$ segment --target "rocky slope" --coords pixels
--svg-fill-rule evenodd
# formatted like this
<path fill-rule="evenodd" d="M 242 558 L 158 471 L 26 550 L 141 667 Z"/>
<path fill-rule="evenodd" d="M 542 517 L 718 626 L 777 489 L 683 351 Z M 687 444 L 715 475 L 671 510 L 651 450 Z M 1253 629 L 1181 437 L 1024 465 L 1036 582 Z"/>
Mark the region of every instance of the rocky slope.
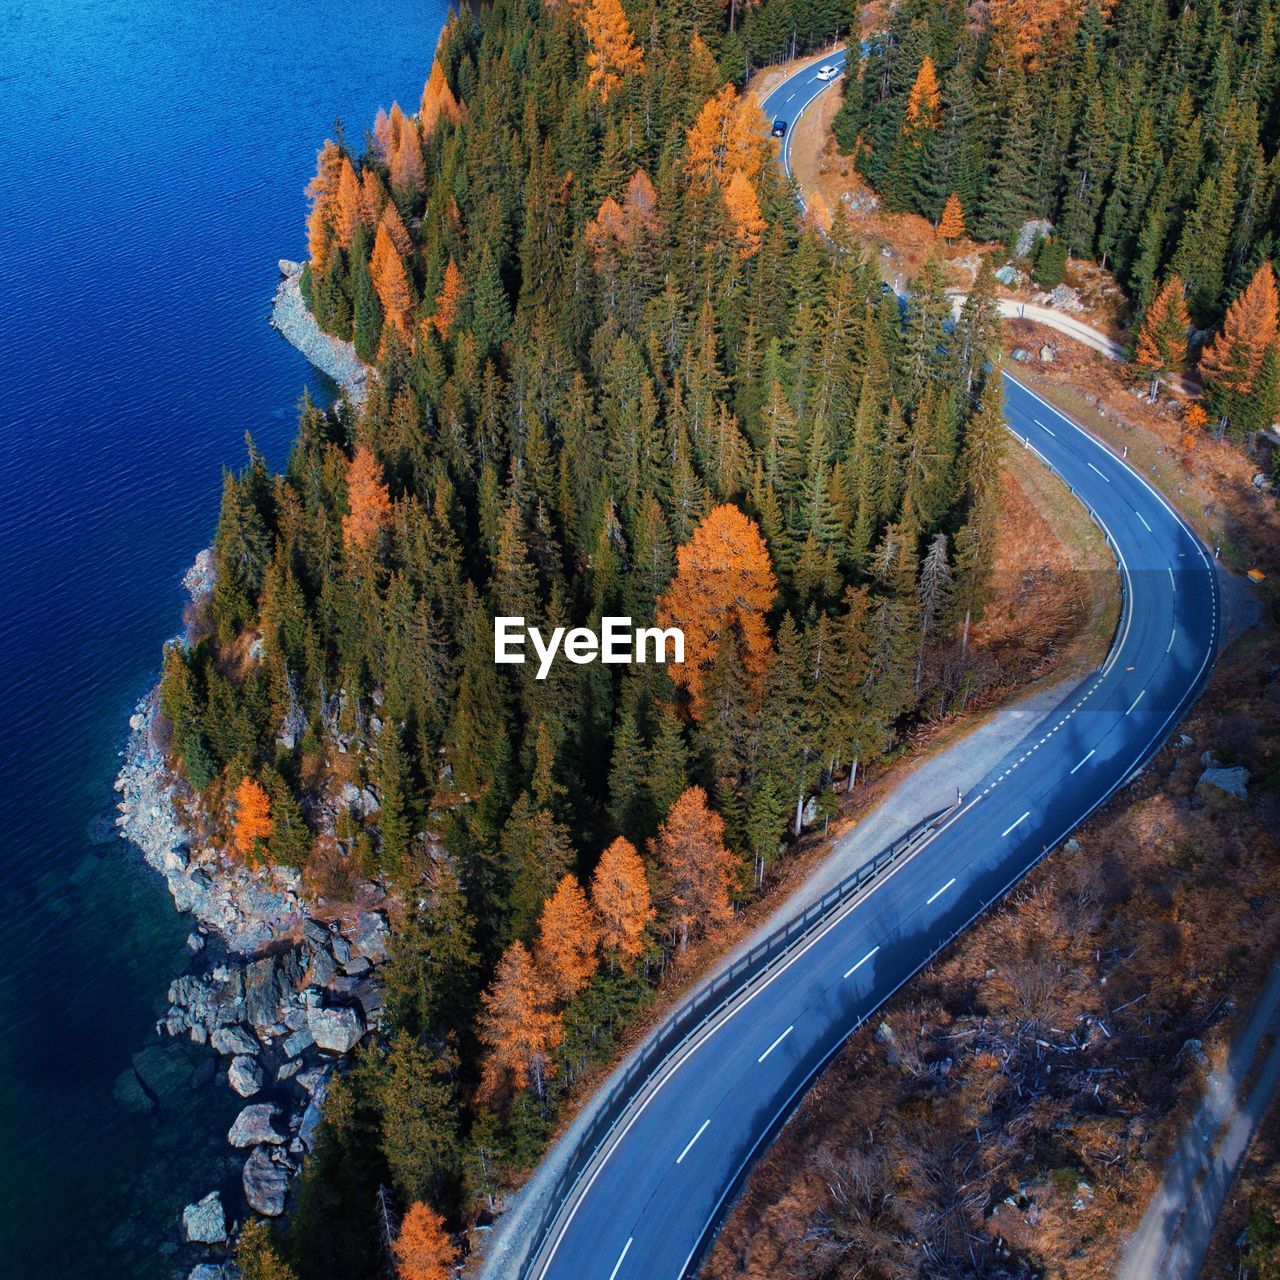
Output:
<path fill-rule="evenodd" d="M 158 694 L 152 690 L 130 719 L 130 737 L 117 782 L 120 832 L 165 879 L 178 910 L 194 917 L 189 968 L 168 986 L 167 1009 L 155 1028 L 162 1042 L 141 1050 L 116 1082 L 116 1101 L 128 1111 L 150 1111 L 163 1091 L 174 1039 L 187 1038 L 217 1055 L 217 1071 L 247 1103 L 227 1135 L 230 1146 L 247 1151 L 241 1179 L 246 1205 L 265 1216 L 278 1216 L 285 1210 L 290 1179 L 313 1144 L 329 1079 L 342 1060 L 380 1021 L 382 1002 L 376 969 L 388 956 L 384 892 L 374 884 L 362 884 L 354 902 L 317 918 L 303 896 L 299 873 L 285 868 L 249 869 L 229 859 L 221 847 L 200 837 L 197 799 L 170 767 L 158 733 Z M 218 1193 L 211 1192 L 182 1211 L 182 1239 L 211 1249 L 213 1258 L 191 1273 L 200 1280 L 230 1273 L 219 1259 L 233 1235 Z M 197 606 L 212 587 L 211 557 L 203 551 L 184 581 Z"/>
<path fill-rule="evenodd" d="M 368 369 L 358 358 L 352 345 L 322 332 L 303 301 L 300 289 L 303 264 L 283 259 L 278 263 L 282 278 L 273 299 L 271 324 L 316 367 L 337 383 L 356 406 L 363 404 L 366 394 Z"/>

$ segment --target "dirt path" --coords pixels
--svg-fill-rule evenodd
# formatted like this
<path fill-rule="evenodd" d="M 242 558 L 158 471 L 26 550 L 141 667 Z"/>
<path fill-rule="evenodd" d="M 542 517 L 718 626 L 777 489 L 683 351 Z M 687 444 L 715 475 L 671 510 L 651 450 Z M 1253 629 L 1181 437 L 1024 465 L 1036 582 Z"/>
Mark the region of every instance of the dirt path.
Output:
<path fill-rule="evenodd" d="M 1199 1273 L 1229 1189 L 1280 1080 L 1280 965 L 1278 961 L 1259 997 L 1250 1020 L 1234 1042 L 1223 1070 L 1211 1073 L 1201 1105 L 1180 1136 L 1162 1178 L 1117 1270 L 1117 1280 L 1192 1280 Z"/>

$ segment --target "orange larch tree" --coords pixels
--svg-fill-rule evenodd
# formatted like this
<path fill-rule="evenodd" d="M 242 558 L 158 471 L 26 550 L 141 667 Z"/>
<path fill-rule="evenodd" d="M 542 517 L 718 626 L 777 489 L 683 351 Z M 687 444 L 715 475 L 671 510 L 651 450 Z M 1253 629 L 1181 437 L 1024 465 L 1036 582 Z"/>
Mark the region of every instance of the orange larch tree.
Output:
<path fill-rule="evenodd" d="M 384 210 L 384 218 L 378 225 L 370 266 L 370 276 L 382 306 L 384 315 L 401 333 L 407 332 L 408 314 L 412 304 L 412 296 L 404 264 L 388 228 Z M 393 207 L 389 202 L 387 208 Z"/>
<path fill-rule="evenodd" d="M 487 1049 L 481 1093 L 489 1098 L 507 1088 L 522 1089 L 532 1084 L 539 1097 L 545 1096 L 545 1082 L 554 1069 L 551 1055 L 563 1037 L 562 1019 L 551 1009 L 550 994 L 523 944 L 517 940 L 506 949 L 496 968 L 493 981 L 481 997 L 482 1008 L 479 1020 L 479 1037 Z"/>
<path fill-rule="evenodd" d="M 434 312 L 427 322 L 437 331 L 441 339 L 447 339 L 459 313 L 465 294 L 465 287 L 461 272 L 451 257 L 446 266 L 441 289 L 434 300 Z"/>
<path fill-rule="evenodd" d="M 1190 318 L 1187 310 L 1183 281 L 1175 274 L 1170 276 L 1151 301 L 1142 320 L 1134 349 L 1134 366 L 1145 374 L 1149 382 L 1149 397 L 1152 402 L 1156 400 L 1161 377 L 1180 375 L 1185 365 Z"/>
<path fill-rule="evenodd" d="M 915 80 L 908 96 L 904 129 L 910 131 L 926 128 L 936 128 L 939 116 L 939 86 L 932 58 L 926 54 L 923 58 Z"/>
<path fill-rule="evenodd" d="M 705 103 L 687 134 L 686 172 L 706 190 L 715 182 L 724 182 L 733 171 L 740 170 L 752 181 L 758 176 L 769 148 L 767 123 L 753 98 L 739 98 L 733 84 L 727 84 Z"/>
<path fill-rule="evenodd" d="M 758 679 L 766 670 L 771 644 L 765 618 L 774 601 L 777 585 L 767 548 L 756 524 L 733 504 L 723 504 L 712 509 L 677 553 L 677 573 L 658 607 L 658 626 L 682 628 L 685 639 L 685 663 L 669 668 L 674 682 L 688 691 L 694 716 L 701 717 L 704 683 L 715 662 L 719 641 L 731 628 L 737 631 L 740 661 L 748 675 Z"/>
<path fill-rule="evenodd" d="M 624 837 L 618 837 L 604 850 L 591 881 L 591 901 L 599 926 L 599 947 L 612 965 L 619 963 L 628 968 L 642 953 L 644 932 L 653 915 L 649 886 L 643 862 L 635 847 Z"/>
<path fill-rule="evenodd" d="M 597 924 L 582 888 L 574 874 L 565 874 L 543 906 L 534 954 L 540 973 L 559 1000 L 569 1001 L 584 988 L 596 971 Z"/>
<path fill-rule="evenodd" d="M 342 519 L 343 543 L 349 554 L 374 547 L 379 532 L 391 521 L 392 505 L 381 466 L 367 445 L 358 444 L 347 470 L 347 496 L 348 510 Z"/>
<path fill-rule="evenodd" d="M 1247 286 L 1230 304 L 1219 332 L 1200 357 L 1200 369 L 1206 383 L 1215 394 L 1239 397 L 1249 393 L 1267 350 L 1277 338 L 1277 287 L 1270 261 L 1264 261 Z"/>
<path fill-rule="evenodd" d="M 232 835 L 234 848 L 243 857 L 247 858 L 253 855 L 259 841 L 264 841 L 270 838 L 273 828 L 273 823 L 270 814 L 270 801 L 264 788 L 253 777 L 245 776 L 238 785 L 234 795 L 234 819 Z"/>
<path fill-rule="evenodd" d="M 341 162 L 336 200 L 335 235 L 336 244 L 343 249 L 349 248 L 356 229 L 366 221 L 364 204 L 361 195 L 360 180 L 349 158 L 344 156 Z"/>
<path fill-rule="evenodd" d="M 643 59 L 619 0 L 587 0 L 580 12 L 580 19 L 590 47 L 587 57 L 589 87 L 596 89 L 602 103 L 622 84 L 625 75 L 643 71 Z"/>
<path fill-rule="evenodd" d="M 395 123 L 395 113 L 399 111 L 398 106 L 393 105 L 392 150 L 389 162 L 391 187 L 397 191 L 419 192 L 422 186 L 425 174 L 420 138 L 416 121 L 401 114 L 398 129 Z"/>
<path fill-rule="evenodd" d="M 945 203 L 936 228 L 937 235 L 947 241 L 955 240 L 964 234 L 965 226 L 963 210 L 960 200 L 956 194 L 952 193 Z"/>
<path fill-rule="evenodd" d="M 724 843 L 724 820 L 709 807 L 704 789 L 693 785 L 676 800 L 653 842 L 655 855 L 664 876 L 664 912 L 679 952 L 683 952 L 692 938 L 728 922 L 732 915 L 728 891 L 736 864 L 734 856 Z"/>
<path fill-rule="evenodd" d="M 368 227 L 377 226 L 385 201 L 385 192 L 376 170 L 372 168 L 363 169 L 361 177 L 361 202 L 363 213 L 363 220 Z"/>
<path fill-rule="evenodd" d="M 433 61 L 431 71 L 423 90 L 419 113 L 419 127 L 423 141 L 430 138 L 438 123 L 443 119 L 446 123 L 455 124 L 461 119 L 462 110 L 449 85 L 438 55 Z"/>
<path fill-rule="evenodd" d="M 724 202 L 738 246 L 739 256 L 746 260 L 751 257 L 760 249 L 761 235 L 766 226 L 753 184 L 742 170 L 734 170 L 723 189 Z"/>
<path fill-rule="evenodd" d="M 337 201 L 343 157 L 338 145 L 331 140 L 326 140 L 317 155 L 317 172 L 306 188 L 306 194 L 311 201 L 308 223 L 308 252 L 313 273 L 324 273 L 336 236 Z"/>
<path fill-rule="evenodd" d="M 457 1255 L 444 1226 L 443 1218 L 428 1205 L 417 1200 L 410 1206 L 403 1219 L 394 1247 L 397 1270 L 397 1280 L 450 1280 Z"/>

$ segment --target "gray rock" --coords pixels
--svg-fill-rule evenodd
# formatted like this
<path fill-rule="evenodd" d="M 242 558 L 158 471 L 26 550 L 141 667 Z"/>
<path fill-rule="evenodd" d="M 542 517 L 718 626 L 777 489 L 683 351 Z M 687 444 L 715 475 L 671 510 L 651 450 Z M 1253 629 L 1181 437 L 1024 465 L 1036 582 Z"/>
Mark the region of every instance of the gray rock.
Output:
<path fill-rule="evenodd" d="M 1039 358 L 1041 362 L 1054 362 L 1056 359 L 1056 350 L 1052 345 L 1045 344 L 1040 347 L 1039 352 Z"/>
<path fill-rule="evenodd" d="M 1045 238 L 1051 235 L 1053 231 L 1053 224 L 1047 220 L 1041 219 L 1032 219 L 1024 222 L 1020 228 L 1015 244 L 1014 253 L 1016 257 L 1025 257 L 1032 251 L 1037 240 Z"/>
<path fill-rule="evenodd" d="M 184 1238 L 191 1243 L 214 1245 L 225 1243 L 227 1236 L 226 1216 L 218 1191 L 213 1191 L 194 1204 L 189 1204 L 184 1208 L 182 1218 Z"/>
<path fill-rule="evenodd" d="M 310 1096 L 314 1096 L 323 1087 L 327 1087 L 327 1081 L 332 1067 L 328 1065 L 318 1065 L 301 1072 L 297 1078 L 297 1082 Z"/>
<path fill-rule="evenodd" d="M 264 1072 L 256 1057 L 245 1055 L 234 1056 L 228 1068 L 228 1082 L 233 1090 L 241 1096 L 246 1098 L 254 1096 L 262 1090 L 264 1082 Z"/>
<path fill-rule="evenodd" d="M 203 950 L 206 944 L 204 936 L 198 932 L 194 931 L 188 937 L 186 941 L 187 948 L 193 953 L 198 953 Z"/>
<path fill-rule="evenodd" d="M 206 1263 L 200 1263 L 192 1269 L 186 1280 L 238 1280 L 240 1272 L 230 1270 L 230 1264 Z"/>
<path fill-rule="evenodd" d="M 284 993 L 278 962 L 274 956 L 252 961 L 245 969 L 245 1010 L 247 1018 L 254 1028 L 268 1030 L 279 1025 L 279 1006 Z"/>
<path fill-rule="evenodd" d="M 1083 303 L 1078 292 L 1074 289 L 1064 284 L 1059 284 L 1048 295 L 1049 304 L 1056 309 L 1071 312 L 1078 312 L 1083 310 Z"/>
<path fill-rule="evenodd" d="M 281 1065 L 276 1074 L 276 1079 L 277 1083 L 282 1083 L 287 1081 L 294 1077 L 300 1070 L 302 1065 L 300 1059 L 296 1058 L 285 1062 Z"/>
<path fill-rule="evenodd" d="M 1011 264 L 1006 264 L 996 270 L 993 274 L 996 280 L 1007 287 L 1015 287 L 1023 278 L 1022 274 Z"/>
<path fill-rule="evenodd" d="M 327 1092 L 329 1076 L 326 1075 L 317 1082 L 302 1116 L 297 1138 L 307 1152 L 313 1149 L 322 1119 L 322 1108 Z"/>
<path fill-rule="evenodd" d="M 311 986 L 326 987 L 338 973 L 338 966 L 328 948 L 316 950 L 313 956 L 308 975 L 308 981 Z"/>
<path fill-rule="evenodd" d="M 330 933 L 327 927 L 322 923 L 313 919 L 307 919 L 303 925 L 303 938 L 314 947 L 323 947 L 328 944 Z"/>
<path fill-rule="evenodd" d="M 303 1027 L 286 1037 L 282 1043 L 282 1048 L 287 1058 L 295 1058 L 316 1042 L 309 1027 Z"/>
<path fill-rule="evenodd" d="M 211 1037 L 212 1048 L 220 1054 L 236 1056 L 257 1054 L 261 1046 L 258 1041 L 240 1026 L 216 1028 Z"/>
<path fill-rule="evenodd" d="M 358 1043 L 365 1031 L 363 1020 L 359 1012 L 352 1007 L 314 1009 L 308 1010 L 308 1025 L 316 1045 L 321 1049 L 340 1054 L 348 1052 Z"/>
<path fill-rule="evenodd" d="M 275 1217 L 283 1213 L 287 1195 L 289 1171 L 286 1167 L 273 1159 L 270 1146 L 256 1146 L 243 1167 L 242 1182 L 247 1201 L 253 1209 L 265 1216 Z"/>
<path fill-rule="evenodd" d="M 1029 362 L 1032 358 L 1030 352 L 1023 348 L 1018 347 L 1013 349 L 1012 353 L 1012 358 L 1019 363 L 1024 363 Z"/>
<path fill-rule="evenodd" d="M 242 1148 L 263 1144 L 281 1144 L 287 1139 L 273 1128 L 272 1122 L 281 1109 L 273 1103 L 258 1103 L 245 1107 L 237 1117 L 228 1133 L 228 1142 L 234 1147 Z"/>
<path fill-rule="evenodd" d="M 1250 777 L 1249 771 L 1241 766 L 1230 767 L 1208 768 L 1203 772 L 1196 785 L 1197 792 L 1203 793 L 1210 788 L 1242 800 L 1247 799 L 1247 787 Z"/>
<path fill-rule="evenodd" d="M 146 1091 L 131 1065 L 118 1075 L 113 1086 L 113 1096 L 116 1103 L 121 1109 L 131 1114 L 145 1114 L 154 1110 L 155 1102 Z"/>
<path fill-rule="evenodd" d="M 1178 746 L 1182 748 L 1186 748 L 1193 745 L 1193 739 L 1188 735 L 1184 733 L 1178 737 Z"/>

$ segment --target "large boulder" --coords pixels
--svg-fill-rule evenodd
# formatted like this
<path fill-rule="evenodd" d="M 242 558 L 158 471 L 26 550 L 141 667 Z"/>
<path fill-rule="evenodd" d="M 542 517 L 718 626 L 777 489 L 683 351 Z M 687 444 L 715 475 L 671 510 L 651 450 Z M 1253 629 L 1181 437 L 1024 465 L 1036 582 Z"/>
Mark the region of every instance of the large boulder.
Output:
<path fill-rule="evenodd" d="M 185 1092 L 189 1085 L 192 1061 L 180 1044 L 149 1046 L 133 1055 L 133 1067 L 138 1077 L 150 1094 L 161 1100 L 178 1092 Z"/>
<path fill-rule="evenodd" d="M 1053 233 L 1053 223 L 1043 219 L 1032 219 L 1026 221 L 1021 225 L 1015 242 L 1014 253 L 1015 257 L 1025 257 L 1029 255 L 1038 240 L 1046 238 Z"/>
<path fill-rule="evenodd" d="M 256 1054 L 260 1047 L 259 1042 L 240 1026 L 220 1027 L 212 1033 L 211 1040 L 213 1049 L 220 1054 L 234 1056 Z"/>
<path fill-rule="evenodd" d="M 1210 798 L 1213 792 L 1219 793 L 1219 797 L 1223 794 L 1243 800 L 1247 798 L 1247 786 L 1250 779 L 1250 772 L 1242 766 L 1228 767 L 1207 767 L 1197 781 L 1196 789 L 1203 797 Z"/>
<path fill-rule="evenodd" d="M 246 1106 L 236 1118 L 228 1134 L 228 1141 L 232 1146 L 241 1148 L 265 1144 L 277 1145 L 286 1141 L 285 1137 L 275 1130 L 272 1122 L 281 1109 L 272 1103 L 259 1103 Z"/>
<path fill-rule="evenodd" d="M 252 962 L 244 968 L 244 990 L 246 1015 L 253 1028 L 271 1031 L 282 1030 L 280 1004 L 286 993 L 279 965 L 275 957 L 266 957 Z"/>
<path fill-rule="evenodd" d="M 269 1146 L 261 1145 L 254 1148 L 244 1166 L 242 1180 L 246 1199 L 252 1208 L 265 1216 L 276 1217 L 283 1212 L 288 1189 L 289 1171 L 286 1166 L 276 1161 Z"/>
<path fill-rule="evenodd" d="M 365 1030 L 363 1019 L 357 1009 L 346 1007 L 314 1008 L 308 1011 L 308 1026 L 316 1045 L 321 1049 L 340 1054 L 349 1052 L 361 1039 Z"/>
<path fill-rule="evenodd" d="M 187 1241 L 200 1244 L 215 1245 L 225 1243 L 227 1236 L 226 1216 L 218 1191 L 213 1191 L 199 1201 L 184 1208 L 182 1218 L 184 1236 Z"/>
<path fill-rule="evenodd" d="M 260 1092 L 264 1084 L 264 1072 L 256 1057 L 245 1055 L 238 1055 L 232 1058 L 228 1068 L 228 1082 L 233 1090 L 241 1096 L 248 1098 Z"/>

